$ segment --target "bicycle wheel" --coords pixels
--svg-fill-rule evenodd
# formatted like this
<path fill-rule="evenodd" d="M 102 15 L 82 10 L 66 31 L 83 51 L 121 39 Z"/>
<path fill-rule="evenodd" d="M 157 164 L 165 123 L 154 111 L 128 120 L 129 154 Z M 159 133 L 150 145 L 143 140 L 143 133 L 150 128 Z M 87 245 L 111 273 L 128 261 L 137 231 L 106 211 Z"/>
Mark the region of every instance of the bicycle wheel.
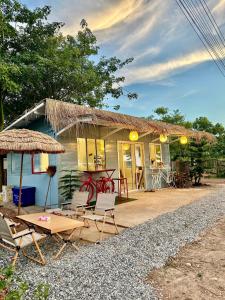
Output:
<path fill-rule="evenodd" d="M 94 194 L 94 189 L 93 185 L 88 182 L 84 182 L 80 187 L 80 189 L 78 189 L 82 192 L 83 190 L 83 192 L 85 191 L 89 192 L 88 199 L 88 204 L 90 203 L 93 198 Z"/>
<path fill-rule="evenodd" d="M 107 180 L 104 184 L 104 193 L 114 193 L 115 189 L 115 185 L 114 181 L 110 179 L 111 180 Z"/>

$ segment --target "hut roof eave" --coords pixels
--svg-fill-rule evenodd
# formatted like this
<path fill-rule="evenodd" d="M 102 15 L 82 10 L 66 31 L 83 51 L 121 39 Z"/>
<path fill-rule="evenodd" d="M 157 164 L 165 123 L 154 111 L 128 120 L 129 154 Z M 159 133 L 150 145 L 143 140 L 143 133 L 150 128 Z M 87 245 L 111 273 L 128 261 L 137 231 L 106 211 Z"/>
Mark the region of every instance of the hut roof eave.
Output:
<path fill-rule="evenodd" d="M 46 99 L 46 106 L 45 110 L 46 116 L 51 125 L 56 132 L 61 131 L 65 128 L 70 127 L 71 124 L 79 127 L 81 123 L 87 123 L 97 125 L 101 125 L 105 126 L 122 128 L 132 130 L 136 130 L 139 132 L 144 133 L 148 132 L 152 134 L 165 134 L 175 136 L 180 136 L 184 135 L 188 137 L 200 140 L 204 138 L 209 142 L 213 142 L 216 140 L 215 136 L 207 132 L 191 130 L 179 125 L 169 124 L 169 123 L 153 120 L 148 120 L 141 118 L 109 111 L 97 109 L 79 105 L 51 99 Z"/>

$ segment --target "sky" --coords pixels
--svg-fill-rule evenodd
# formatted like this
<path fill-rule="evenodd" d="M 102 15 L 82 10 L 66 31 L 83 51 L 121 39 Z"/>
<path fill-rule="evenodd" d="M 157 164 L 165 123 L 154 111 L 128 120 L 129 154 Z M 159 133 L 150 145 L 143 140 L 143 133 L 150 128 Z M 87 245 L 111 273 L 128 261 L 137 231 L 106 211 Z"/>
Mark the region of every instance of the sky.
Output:
<path fill-rule="evenodd" d="M 106 100 L 110 106 L 121 104 L 120 112 L 140 116 L 150 116 L 157 107 L 164 106 L 172 110 L 179 109 L 189 121 L 201 116 L 207 116 L 211 121 L 225 123 L 225 78 L 221 74 L 177 5 L 175 0 L 51 0 L 21 0 L 31 8 L 36 6 L 51 5 L 52 11 L 49 21 L 64 21 L 63 33 L 73 35 L 77 33 L 81 19 L 85 19 L 91 29 L 97 37 L 101 55 L 110 56 L 116 56 L 122 59 L 133 57 L 134 61 L 123 69 L 122 73 L 126 78 L 124 89 L 133 92 L 138 92 L 138 100 L 131 101 L 122 96 L 119 100 Z M 209 6 L 224 36 L 225 36 L 225 0 L 206 0 Z"/>

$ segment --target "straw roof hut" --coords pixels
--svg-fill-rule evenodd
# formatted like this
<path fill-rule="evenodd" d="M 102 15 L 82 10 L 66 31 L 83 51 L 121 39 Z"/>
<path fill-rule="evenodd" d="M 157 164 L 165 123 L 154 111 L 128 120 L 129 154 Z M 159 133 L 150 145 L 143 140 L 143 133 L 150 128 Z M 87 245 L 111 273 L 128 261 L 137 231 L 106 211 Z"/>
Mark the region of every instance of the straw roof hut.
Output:
<path fill-rule="evenodd" d="M 1 132 L 0 133 L 0 154 L 5 154 L 10 152 L 23 153 L 53 153 L 55 154 L 64 152 L 63 146 L 50 136 L 40 132 L 26 129 L 13 129 Z"/>
<path fill-rule="evenodd" d="M 141 133 L 146 133 L 153 134 L 157 135 L 164 134 L 175 136 L 180 136 L 184 135 L 188 137 L 196 139 L 198 141 L 204 138 L 209 142 L 213 142 L 216 140 L 215 136 L 207 132 L 188 129 L 182 126 L 170 124 L 169 123 L 153 120 L 147 120 L 140 118 L 124 114 L 83 106 L 51 99 L 46 99 L 45 113 L 47 119 L 50 123 L 52 127 L 56 132 L 68 127 L 75 126 L 78 128 L 84 123 L 89 123 L 89 124 L 106 126 L 122 128 L 131 130 L 135 130 Z"/>
<path fill-rule="evenodd" d="M 21 203 L 22 189 L 23 165 L 23 160 L 24 154 L 43 153 L 53 153 L 55 154 L 64 152 L 64 147 L 58 142 L 51 137 L 43 133 L 26 129 L 11 129 L 13 130 L 8 130 L 0 132 L 0 154 L 6 154 L 12 152 L 21 153 L 20 177 L 20 185 L 18 205 L 18 214 L 20 214 Z"/>

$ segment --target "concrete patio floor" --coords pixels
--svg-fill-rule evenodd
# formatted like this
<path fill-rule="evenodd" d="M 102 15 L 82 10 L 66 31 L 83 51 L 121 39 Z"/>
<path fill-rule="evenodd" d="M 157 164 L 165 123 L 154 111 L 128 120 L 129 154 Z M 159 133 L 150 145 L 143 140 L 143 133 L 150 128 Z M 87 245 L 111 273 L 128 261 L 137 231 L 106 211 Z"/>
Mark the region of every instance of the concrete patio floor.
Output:
<path fill-rule="evenodd" d="M 116 217 L 117 223 L 128 227 L 132 227 L 136 225 L 140 224 L 150 219 L 156 218 L 158 216 L 162 214 L 176 210 L 180 207 L 188 204 L 198 200 L 203 197 L 212 192 L 212 189 L 216 189 L 216 185 L 212 185 L 210 186 L 196 187 L 192 188 L 176 189 L 167 188 L 155 191 L 156 192 L 133 192 L 129 194 L 129 197 L 138 199 L 137 200 L 118 205 L 116 208 Z"/>

